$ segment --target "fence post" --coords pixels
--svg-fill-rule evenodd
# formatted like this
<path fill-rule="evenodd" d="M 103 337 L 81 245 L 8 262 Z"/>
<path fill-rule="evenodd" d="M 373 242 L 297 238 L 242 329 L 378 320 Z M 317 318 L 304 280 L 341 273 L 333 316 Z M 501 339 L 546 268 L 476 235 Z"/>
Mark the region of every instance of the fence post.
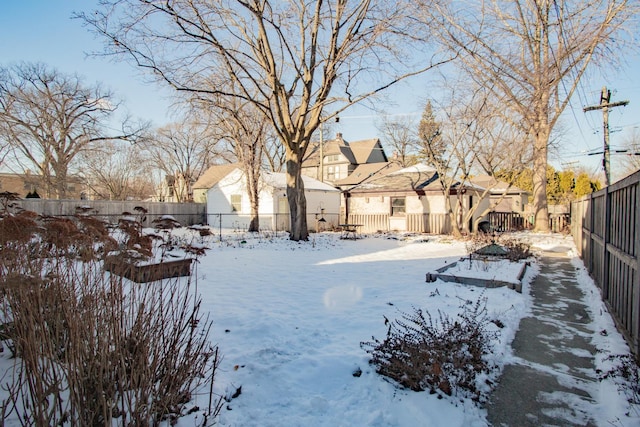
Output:
<path fill-rule="evenodd" d="M 632 289 L 633 312 L 632 317 L 633 326 L 632 327 L 632 338 L 633 342 L 632 351 L 636 356 L 636 358 L 640 358 L 640 285 L 639 281 L 640 273 L 640 209 L 635 209 L 634 244 L 635 266 L 636 282 Z M 640 200 L 640 183 L 638 183 L 635 188 L 635 197 L 636 205 Z"/>
<path fill-rule="evenodd" d="M 610 279 L 610 271 L 609 267 L 610 259 L 610 254 L 608 248 L 611 237 L 611 198 L 610 187 L 607 185 L 605 193 L 605 209 L 603 245 L 602 268 L 602 289 L 604 297 L 607 301 L 609 297 Z"/>
<path fill-rule="evenodd" d="M 589 262 L 587 267 L 589 272 L 593 274 L 594 268 L 594 254 L 596 245 L 594 243 L 594 234 L 595 228 L 594 224 L 595 212 L 595 201 L 594 193 L 589 194 L 589 204 L 586 209 L 589 209 L 589 215 L 588 228 L 590 232 L 589 253 Z M 601 284 L 598 284 L 600 288 L 601 288 Z"/>

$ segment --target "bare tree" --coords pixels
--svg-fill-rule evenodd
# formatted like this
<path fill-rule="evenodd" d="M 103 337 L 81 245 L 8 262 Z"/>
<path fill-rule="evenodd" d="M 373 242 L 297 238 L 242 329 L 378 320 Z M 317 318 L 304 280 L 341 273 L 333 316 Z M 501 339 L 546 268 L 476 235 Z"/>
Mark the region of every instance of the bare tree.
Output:
<path fill-rule="evenodd" d="M 119 105 L 115 102 L 111 93 L 103 90 L 98 86 L 86 87 L 78 76 L 65 75 L 42 64 L 22 64 L 13 67 L 0 69 L 0 136 L 10 144 L 19 161 L 25 161 L 37 170 L 43 177 L 46 187 L 45 192 L 48 197 L 65 198 L 67 190 L 67 177 L 70 168 L 79 153 L 101 143 L 116 140 L 134 141 L 140 138 L 146 125 L 138 124 L 131 125 L 128 119 L 122 121 L 121 133 L 115 135 L 107 126 Z"/>
<path fill-rule="evenodd" d="M 248 231 L 253 232 L 259 231 L 259 199 L 261 176 L 266 164 L 275 165 L 277 154 L 268 150 L 278 147 L 269 144 L 270 139 L 271 124 L 263 114 L 255 108 L 254 104 L 237 98 L 216 97 L 217 101 L 213 102 L 204 101 L 205 109 L 208 113 L 220 141 L 226 143 L 232 155 L 242 167 L 246 180 L 246 189 L 251 210 L 251 218 Z M 202 99 L 195 102 L 201 103 Z"/>
<path fill-rule="evenodd" d="M 398 162 L 402 167 L 406 167 L 416 164 L 417 160 L 418 146 L 418 137 L 416 133 L 415 125 L 409 116 L 401 116 L 401 117 L 390 119 L 386 119 L 377 127 L 383 138 L 384 144 L 392 149 L 394 160 Z"/>
<path fill-rule="evenodd" d="M 156 168 L 160 169 L 172 182 L 175 200 L 179 202 L 193 202 L 193 184 L 212 163 L 214 147 L 217 141 L 211 128 L 208 124 L 187 118 L 183 124 L 174 123 L 158 129 L 153 140 L 144 141 L 144 146 L 149 153 L 152 161 Z"/>
<path fill-rule="evenodd" d="M 486 133 L 486 123 L 483 119 L 483 114 L 487 114 L 487 92 L 477 89 L 469 91 L 462 85 L 452 85 L 450 99 L 443 101 L 443 106 L 440 111 L 443 117 L 442 121 L 437 120 L 432 108 L 431 102 L 427 102 L 418 129 L 421 145 L 420 156 L 436 169 L 444 198 L 445 208 L 451 220 L 453 236 L 460 237 L 464 227 L 476 211 L 478 204 L 471 206 L 467 191 L 467 184 L 477 159 L 476 149 L 480 144 Z M 488 193 L 488 188 L 481 197 L 475 199 L 479 200 Z"/>
<path fill-rule="evenodd" d="M 535 230 L 545 231 L 549 230 L 546 191 L 546 170 L 550 135 L 561 114 L 565 109 L 587 67 L 600 56 L 608 62 L 612 60 L 612 49 L 622 47 L 625 39 L 621 34 L 623 27 L 638 11 L 638 3 L 624 0 L 557 1 L 543 0 L 496 0 L 489 2 L 450 2 L 424 5 L 423 10 L 434 35 L 447 48 L 460 53 L 460 65 L 469 78 L 491 89 L 497 99 L 503 99 L 505 108 L 517 115 L 526 132 L 529 144 L 533 147 L 533 201 L 535 213 Z"/>
<path fill-rule="evenodd" d="M 479 172 L 495 177 L 502 171 L 508 170 L 514 172 L 521 171 L 530 166 L 532 161 L 532 148 L 528 141 L 527 137 L 518 124 L 514 124 L 511 117 L 502 110 L 500 102 L 493 102 L 489 99 L 485 111 L 490 110 L 492 114 L 483 114 L 484 127 L 486 132 L 482 141 L 474 148 Z M 511 185 L 515 183 L 510 180 L 506 180 Z"/>
<path fill-rule="evenodd" d="M 155 185 L 149 173 L 153 166 L 150 161 L 142 151 L 140 146 L 118 141 L 110 141 L 93 150 L 82 152 L 79 157 L 80 168 L 80 174 L 85 180 L 86 184 L 91 191 L 93 198 L 108 200 L 146 199 L 154 194 Z"/>
<path fill-rule="evenodd" d="M 622 154 L 625 156 L 620 159 L 622 164 L 622 175 L 625 176 L 640 170 L 640 131 L 634 128 L 630 134 L 625 139 L 624 143 L 626 152 Z"/>
<path fill-rule="evenodd" d="M 287 194 L 290 210 L 292 240 L 306 240 L 308 236 L 304 190 L 301 172 L 301 164 L 313 134 L 323 120 L 328 120 L 353 105 L 377 94 L 405 78 L 428 70 L 443 62 L 426 54 L 426 48 L 409 48 L 417 33 L 417 21 L 406 19 L 413 15 L 413 2 L 403 1 L 364 0 L 304 1 L 235 0 L 220 2 L 200 0 L 161 2 L 149 0 L 103 0 L 99 11 L 77 15 L 106 41 L 106 54 L 120 54 L 133 59 L 136 65 L 149 69 L 160 79 L 178 90 L 240 99 L 251 103 L 268 118 L 286 151 Z M 234 85 L 218 84 L 221 80 L 231 81 Z"/>

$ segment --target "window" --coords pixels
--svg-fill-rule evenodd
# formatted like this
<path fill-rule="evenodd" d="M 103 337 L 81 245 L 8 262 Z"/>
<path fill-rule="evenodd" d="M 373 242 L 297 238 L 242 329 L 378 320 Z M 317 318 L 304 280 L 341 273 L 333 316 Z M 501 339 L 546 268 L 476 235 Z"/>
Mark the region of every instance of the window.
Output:
<path fill-rule="evenodd" d="M 336 174 L 334 169 L 334 166 L 330 166 L 328 167 L 327 180 L 332 181 L 336 179 Z M 336 170 L 337 168 L 337 167 L 335 168 Z"/>
<path fill-rule="evenodd" d="M 394 216 L 404 216 L 406 211 L 405 208 L 405 204 L 406 202 L 404 197 L 395 197 L 391 198 L 391 215 Z"/>
<path fill-rule="evenodd" d="M 242 201 L 242 195 L 238 194 L 232 194 L 231 197 L 231 208 L 232 212 L 239 212 L 241 211 Z"/>

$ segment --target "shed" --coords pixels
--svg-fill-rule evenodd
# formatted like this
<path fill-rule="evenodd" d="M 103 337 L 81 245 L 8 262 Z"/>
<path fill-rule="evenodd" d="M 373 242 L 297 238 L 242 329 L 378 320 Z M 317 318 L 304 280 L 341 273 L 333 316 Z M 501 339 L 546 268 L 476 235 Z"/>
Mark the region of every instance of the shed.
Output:
<path fill-rule="evenodd" d="M 247 182 L 245 174 L 239 164 L 214 166 L 207 170 L 203 175 L 194 185 L 194 197 L 196 201 L 206 203 L 207 207 L 207 221 L 209 225 L 237 229 L 247 229 L 251 218 L 251 207 L 247 189 Z M 286 173 L 262 172 L 259 187 L 259 205 L 260 229 L 283 230 L 289 230 L 289 208 L 286 192 Z M 340 207 L 340 191 L 329 185 L 307 176 L 303 176 L 307 206 L 307 223 L 312 230 L 317 216 L 324 212 L 327 216 L 326 220 L 337 224 Z"/>

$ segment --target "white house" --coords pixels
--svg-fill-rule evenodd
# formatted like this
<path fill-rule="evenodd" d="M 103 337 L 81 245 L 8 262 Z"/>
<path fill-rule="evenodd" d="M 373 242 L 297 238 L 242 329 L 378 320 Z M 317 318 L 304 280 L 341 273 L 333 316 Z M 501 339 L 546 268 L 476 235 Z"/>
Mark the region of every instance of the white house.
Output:
<path fill-rule="evenodd" d="M 475 206 L 474 214 L 467 223 L 462 224 L 463 231 L 475 231 L 474 224 L 481 219 L 480 214 L 489 206 L 489 199 L 481 197 L 482 192 L 472 186 L 466 185 L 462 188 L 454 187 L 446 197 L 443 192 L 436 170 L 428 165 L 419 164 L 400 169 L 397 165 L 384 168 L 376 173 L 365 175 L 365 179 L 355 185 L 346 185 L 349 179 L 337 182 L 342 187 L 348 222 L 362 224 L 362 231 L 371 232 L 382 230 L 413 231 L 435 233 L 449 233 L 451 229 L 451 219 L 446 208 L 446 198 L 447 196 L 455 211 L 459 213 L 459 222 Z"/>
<path fill-rule="evenodd" d="M 251 208 L 247 188 L 247 182 L 245 174 L 238 164 L 212 166 L 194 185 L 194 200 L 198 202 L 207 204 L 207 221 L 210 226 L 220 226 L 224 228 L 247 229 L 251 218 Z M 288 230 L 289 224 L 289 207 L 286 195 L 286 174 L 263 172 L 259 184 L 259 207 L 260 229 L 283 230 Z M 307 206 L 307 222 L 310 229 L 315 229 L 316 220 L 324 215 L 326 221 L 330 223 L 325 226 L 337 225 L 340 208 L 340 191 L 330 185 L 326 184 L 307 176 L 303 176 Z"/>

